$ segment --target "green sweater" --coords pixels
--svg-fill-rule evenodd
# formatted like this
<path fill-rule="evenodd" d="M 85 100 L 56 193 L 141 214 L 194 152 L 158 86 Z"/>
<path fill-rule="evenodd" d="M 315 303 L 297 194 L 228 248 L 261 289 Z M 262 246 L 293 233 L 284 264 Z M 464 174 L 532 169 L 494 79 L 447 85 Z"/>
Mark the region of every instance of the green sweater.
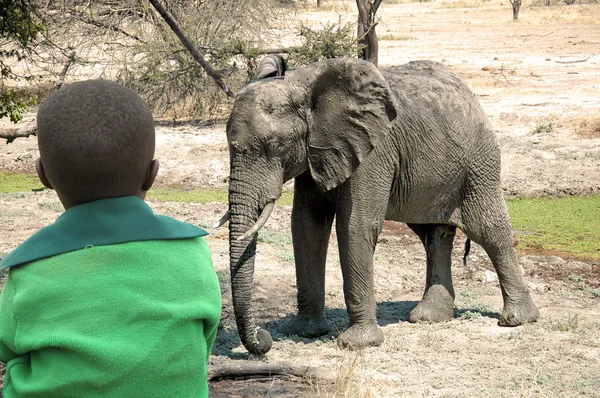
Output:
<path fill-rule="evenodd" d="M 7 363 L 3 393 L 5 398 L 16 397 L 204 397 L 208 395 L 207 362 L 216 334 L 221 310 L 220 289 L 202 229 L 162 216 L 155 216 L 147 205 L 139 198 L 127 197 L 93 202 L 69 209 L 52 225 L 41 230 L 0 262 L 2 268 L 12 267 L 0 296 L 0 361 Z"/>

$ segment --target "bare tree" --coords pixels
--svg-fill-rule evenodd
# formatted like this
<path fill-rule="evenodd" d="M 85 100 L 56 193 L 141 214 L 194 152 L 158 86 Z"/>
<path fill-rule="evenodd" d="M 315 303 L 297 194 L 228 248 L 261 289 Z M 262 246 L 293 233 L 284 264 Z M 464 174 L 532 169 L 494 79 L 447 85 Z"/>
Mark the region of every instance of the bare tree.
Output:
<path fill-rule="evenodd" d="M 376 13 L 383 0 L 376 0 L 372 1 L 368 0 L 356 0 L 359 14 L 358 17 L 358 24 L 357 35 L 359 44 L 363 46 L 363 47 L 359 56 L 362 59 L 367 60 L 377 65 L 378 61 L 378 41 L 375 29 L 377 23 L 375 20 Z"/>

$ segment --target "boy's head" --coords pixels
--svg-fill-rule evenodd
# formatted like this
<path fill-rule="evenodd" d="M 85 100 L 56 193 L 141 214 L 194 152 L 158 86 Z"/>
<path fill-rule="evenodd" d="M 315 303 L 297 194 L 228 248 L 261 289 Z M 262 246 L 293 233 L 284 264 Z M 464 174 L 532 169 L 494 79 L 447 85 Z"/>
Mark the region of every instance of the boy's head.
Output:
<path fill-rule="evenodd" d="M 41 180 L 47 187 L 55 189 L 65 208 L 100 199 L 133 196 L 143 197 L 152 184 L 158 170 L 158 162 L 153 160 L 155 145 L 155 134 L 152 114 L 145 102 L 133 91 L 114 82 L 101 80 L 91 80 L 70 84 L 51 94 L 41 105 L 37 114 L 38 140 L 40 156 L 35 165 Z"/>

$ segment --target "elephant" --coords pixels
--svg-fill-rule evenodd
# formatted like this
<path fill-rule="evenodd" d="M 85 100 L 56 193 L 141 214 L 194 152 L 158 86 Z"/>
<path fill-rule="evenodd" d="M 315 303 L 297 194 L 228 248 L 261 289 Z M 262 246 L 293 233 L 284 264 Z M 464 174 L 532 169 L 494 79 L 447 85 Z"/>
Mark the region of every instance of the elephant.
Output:
<path fill-rule="evenodd" d="M 219 224 L 229 221 L 231 283 L 234 312 L 241 341 L 250 353 L 260 355 L 271 349 L 272 338 L 268 331 L 256 326 L 251 310 L 253 276 L 258 232 L 267 221 L 285 182 L 294 179 L 294 193 L 291 223 L 297 282 L 297 313 L 287 328 L 287 333 L 311 338 L 328 333 L 330 329 L 324 316 L 326 255 L 332 226 L 335 219 L 346 307 L 349 314 L 349 328 L 338 336 L 339 347 L 358 349 L 381 344 L 385 336 L 377 323 L 374 291 L 373 254 L 385 219 L 405 222 L 418 236 L 425 247 L 427 272 L 423 298 L 410 314 L 410 321 L 444 321 L 453 318 L 454 296 L 451 274 L 451 254 L 456 228 L 460 228 L 469 238 L 484 248 L 498 274 L 504 305 L 498 325 L 515 326 L 537 320 L 539 313 L 526 287 L 513 245 L 512 229 L 501 185 L 499 147 L 490 123 L 475 96 L 450 68 L 434 61 L 414 61 L 382 71 L 369 62 L 355 59 L 332 59 L 297 68 L 281 77 L 255 80 L 239 91 L 226 126 L 230 158 L 229 210 Z"/>

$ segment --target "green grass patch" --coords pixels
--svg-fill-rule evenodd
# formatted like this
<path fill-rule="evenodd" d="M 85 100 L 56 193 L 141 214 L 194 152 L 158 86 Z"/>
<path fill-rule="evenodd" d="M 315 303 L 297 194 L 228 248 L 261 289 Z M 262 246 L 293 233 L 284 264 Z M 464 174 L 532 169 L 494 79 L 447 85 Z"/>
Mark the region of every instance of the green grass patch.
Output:
<path fill-rule="evenodd" d="M 169 202 L 202 203 L 217 202 L 228 203 L 228 191 L 221 189 L 207 189 L 185 190 L 181 190 L 174 188 L 157 188 L 149 190 L 147 197 L 150 199 Z M 288 191 L 284 191 L 281 197 L 275 203 L 279 205 L 292 205 L 293 193 Z"/>
<path fill-rule="evenodd" d="M 41 190 L 45 188 L 38 178 L 36 174 L 13 173 L 5 171 L 0 171 L 0 193 L 6 193 L 23 192 L 35 190 Z"/>
<path fill-rule="evenodd" d="M 209 188 L 205 189 L 185 190 L 169 187 L 164 188 L 156 188 L 149 191 L 147 197 L 154 200 L 172 202 L 199 203 L 219 202 L 228 203 L 228 191 L 224 189 L 213 189 Z M 37 191 L 45 189 L 43 185 L 39 180 L 36 174 L 13 173 L 6 171 L 0 171 L 0 194 L 17 193 L 32 191 Z M 293 197 L 293 193 L 289 191 L 284 191 L 282 195 L 276 202 L 279 205 L 292 205 Z"/>
<path fill-rule="evenodd" d="M 292 245 L 292 237 L 290 232 L 282 232 L 270 231 L 266 229 L 259 230 L 257 241 L 270 244 L 280 247 L 278 248 L 286 248 Z"/>
<path fill-rule="evenodd" d="M 595 259 L 600 259 L 600 196 L 583 196 L 579 197 L 529 199 L 517 199 L 507 201 L 512 223 L 517 241 L 517 248 L 525 252 Z M 191 203 L 228 202 L 228 192 L 224 189 L 206 189 L 184 190 L 173 188 L 157 188 L 149 191 L 148 196 L 152 200 Z M 35 174 L 12 173 L 0 170 L 0 194 L 7 194 L 43 190 L 43 186 Z M 293 205 L 293 192 L 285 191 L 276 203 L 280 205 Z"/>
<path fill-rule="evenodd" d="M 162 201 L 169 202 L 200 203 L 219 202 L 228 203 L 228 192 L 224 190 L 214 189 L 181 190 L 173 188 L 156 188 L 149 191 L 146 198 Z"/>
<path fill-rule="evenodd" d="M 595 259 L 600 258 L 600 196 L 583 196 L 577 197 L 530 199 L 519 199 L 507 201 L 512 224 L 517 242 L 517 248 L 523 251 L 544 254 L 552 254 Z"/>

